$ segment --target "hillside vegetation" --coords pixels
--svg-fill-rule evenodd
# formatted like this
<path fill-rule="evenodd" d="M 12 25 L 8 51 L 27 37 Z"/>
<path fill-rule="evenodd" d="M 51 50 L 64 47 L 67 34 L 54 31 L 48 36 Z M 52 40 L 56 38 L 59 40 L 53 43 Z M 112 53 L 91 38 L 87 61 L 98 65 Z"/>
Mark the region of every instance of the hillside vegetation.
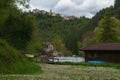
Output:
<path fill-rule="evenodd" d="M 81 55 L 81 53 L 79 53 L 79 49 L 87 46 L 91 44 L 102 42 L 102 43 L 113 42 L 120 42 L 120 19 L 119 15 L 120 11 L 119 8 L 120 8 L 119 4 L 120 4 L 119 0 L 116 0 L 115 3 L 115 5 L 108 8 L 106 8 L 100 11 L 91 19 L 85 18 L 87 17 L 74 18 L 67 20 L 62 17 L 59 15 L 53 16 L 48 13 L 48 12 L 44 14 L 37 12 L 39 13 L 36 13 L 30 12 L 30 14 L 34 15 L 37 21 L 38 21 L 39 35 L 43 43 L 44 42 L 51 42 L 56 48 L 56 49 L 64 54 L 68 52 L 68 54 L 73 55 Z M 61 45 L 62 43 L 62 47 Z"/>
<path fill-rule="evenodd" d="M 104 42 L 120 42 L 120 14 L 119 16 L 120 10 L 120 2 L 119 0 L 115 0 L 115 2 L 114 6 L 112 6 L 108 8 L 106 8 L 98 12 L 90 21 L 86 27 L 84 27 L 84 29 L 86 33 L 84 34 L 83 35 L 82 46 L 84 47 L 89 45 L 92 44 L 100 42 L 106 43 Z M 95 37 L 96 36 L 100 37 L 100 35 L 95 35 L 100 33 L 103 32 L 99 29 L 103 29 L 100 27 L 103 27 L 104 29 L 104 33 L 112 34 L 113 35 L 109 36 L 103 34 L 103 37 L 105 37 L 100 40 L 96 41 L 95 39 L 94 41 Z M 106 29 L 105 29 L 106 24 L 107 25 Z M 106 41 L 102 40 L 105 39 L 106 39 Z M 111 21 L 109 20 L 110 18 L 111 20 Z M 110 29 L 111 27 L 111 31 Z M 116 36 L 116 40 L 115 38 Z M 113 18 L 115 19 L 112 19 Z M 105 22 L 107 23 L 104 23 Z"/>
<path fill-rule="evenodd" d="M 16 4 L 17 3 L 24 7 L 27 7 L 28 3 L 28 0 L 21 0 L 23 1 L 17 0 L 3 0 L 1 1 L 0 2 L 0 74 L 29 74 L 41 72 L 41 68 L 35 64 L 31 62 L 27 59 L 25 57 L 23 54 L 29 52 L 29 50 L 27 50 L 28 45 L 33 38 L 33 33 L 35 30 L 36 23 L 34 18 L 33 16 L 28 14 L 28 13 L 23 12 L 20 10 L 18 8 Z"/>
<path fill-rule="evenodd" d="M 12 47 L 8 45 L 6 41 L 2 40 L 0 40 L 0 74 L 15 74 L 13 73 L 20 74 L 31 74 L 41 72 L 41 68 L 38 66 L 30 62 L 26 59 L 25 58 L 22 54 L 19 53 L 21 52 L 19 52 Z"/>
<path fill-rule="evenodd" d="M 47 14 L 32 13 L 36 18 L 38 22 L 39 26 L 40 38 L 41 38 L 43 42 L 51 42 L 56 48 L 56 49 L 64 54 L 66 54 L 66 52 L 70 52 L 68 51 L 72 52 L 72 54 L 78 55 L 78 41 L 82 38 L 79 38 L 83 35 L 80 33 L 83 33 L 82 28 L 86 26 L 90 20 L 90 19 L 83 17 L 79 18 L 75 18 L 68 20 L 66 20 L 62 17 L 58 15 L 56 16 L 52 16 L 46 13 Z M 62 43 L 62 47 L 61 45 Z"/>

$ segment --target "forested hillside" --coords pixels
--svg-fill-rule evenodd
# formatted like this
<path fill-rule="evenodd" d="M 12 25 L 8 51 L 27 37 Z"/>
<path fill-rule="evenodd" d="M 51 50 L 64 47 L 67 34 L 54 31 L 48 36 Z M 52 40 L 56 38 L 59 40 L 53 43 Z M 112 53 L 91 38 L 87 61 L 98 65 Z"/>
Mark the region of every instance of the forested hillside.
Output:
<path fill-rule="evenodd" d="M 68 54 L 65 52 L 72 52 L 72 54 L 77 55 L 78 55 L 78 43 L 81 39 L 82 33 L 85 31 L 82 28 L 86 26 L 90 20 L 90 19 L 84 17 L 69 19 L 71 20 L 66 20 L 62 17 L 59 15 L 55 16 L 49 15 L 47 12 L 46 14 L 34 13 L 35 16 L 39 24 L 40 39 L 41 37 L 42 39 L 42 41 L 45 42 L 49 42 L 53 43 L 53 45 L 58 49 L 56 50 L 62 51 L 63 54 Z"/>
<path fill-rule="evenodd" d="M 91 44 L 101 42 L 105 43 L 103 42 L 120 42 L 120 14 L 119 16 L 120 12 L 120 2 L 119 0 L 115 0 L 115 2 L 114 6 L 112 6 L 108 8 L 106 8 L 98 12 L 90 21 L 84 29 L 86 33 L 84 34 L 83 35 L 82 46 L 84 47 Z M 98 41 L 98 36 L 100 38 Z M 99 29 L 103 29 L 103 31 L 101 30 Z M 115 38 L 114 36 L 116 36 L 116 40 Z M 106 39 L 106 41 L 104 40 L 102 39 Z M 105 33 L 107 34 L 102 34 Z M 96 38 L 97 40 L 95 40 Z M 109 35 L 110 34 L 112 35 Z M 104 37 L 101 37 L 102 36 Z"/>
<path fill-rule="evenodd" d="M 39 11 L 35 13 L 32 12 L 32 13 L 36 18 L 37 22 L 38 20 L 39 33 L 41 34 L 39 34 L 42 41 L 43 42 L 51 42 L 56 48 L 56 49 L 64 54 L 66 54 L 67 52 L 72 52 L 73 55 L 78 55 L 79 53 L 79 49 L 83 47 L 87 46 L 94 43 L 103 42 L 120 42 L 120 36 L 119 38 L 120 33 L 120 29 L 119 25 L 120 23 L 119 18 L 120 20 L 119 12 L 120 14 L 120 8 L 119 4 L 120 4 L 119 0 L 116 0 L 115 5 L 108 8 L 106 8 L 100 11 L 91 19 L 83 17 L 77 18 L 75 18 L 67 20 L 63 17 L 59 15 L 54 16 L 49 14 L 51 13 L 49 12 L 44 13 L 46 14 L 39 13 Z M 103 29 L 104 29 L 104 31 L 100 31 Z M 105 27 L 106 25 L 106 29 Z M 109 34 L 106 34 L 107 33 Z M 68 53 L 69 54 L 71 53 Z"/>
<path fill-rule="evenodd" d="M 109 12 L 110 16 L 113 17 L 111 16 L 118 18 L 116 19 L 120 19 L 120 14 L 119 16 L 120 10 L 120 1 L 119 0 L 115 0 L 115 2 L 114 6 L 113 6 L 103 9 L 97 13 L 96 14 L 91 20 L 88 25 L 87 27 L 89 27 L 88 30 L 93 30 L 98 24 L 99 20 L 100 20 L 107 15 L 104 14 L 107 12 Z"/>
<path fill-rule="evenodd" d="M 33 33 L 36 29 L 36 23 L 35 18 L 31 15 L 25 12 L 23 12 L 17 7 L 16 3 L 26 8 L 28 7 L 28 0 L 4 0 L 0 1 L 0 74 L 17 73 L 21 74 L 26 73 L 30 74 L 31 73 L 35 73 L 41 70 L 40 67 L 28 61 L 23 54 L 29 52 L 28 46 L 32 40 L 35 33 L 33 35 Z"/>

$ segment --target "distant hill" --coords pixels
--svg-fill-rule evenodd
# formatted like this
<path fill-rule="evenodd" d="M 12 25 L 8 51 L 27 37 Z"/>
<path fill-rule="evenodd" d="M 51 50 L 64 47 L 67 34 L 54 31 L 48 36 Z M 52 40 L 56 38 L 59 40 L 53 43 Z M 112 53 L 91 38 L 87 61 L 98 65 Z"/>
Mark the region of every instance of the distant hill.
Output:
<path fill-rule="evenodd" d="M 105 17 L 105 13 L 108 12 L 110 12 L 110 16 L 113 17 L 117 17 L 115 18 L 120 19 L 120 14 L 119 16 L 120 10 L 120 5 L 119 7 L 120 1 L 118 0 L 116 0 L 115 5 L 116 6 L 112 6 L 108 8 L 106 8 L 100 11 L 91 19 L 84 17 L 77 18 L 73 16 L 66 16 L 64 17 L 59 14 L 52 12 L 52 10 L 49 11 L 49 12 L 42 10 L 36 9 L 31 12 L 31 14 L 33 14 L 38 22 L 39 32 L 40 34 L 39 35 L 42 40 L 42 42 L 53 42 L 56 36 L 59 36 L 61 40 L 63 45 L 65 45 L 65 48 L 70 51 L 73 53 L 71 54 L 75 54 L 77 55 L 79 51 L 78 52 L 78 47 L 84 47 L 80 44 L 84 44 L 81 42 L 86 39 L 87 41 L 86 36 L 90 36 L 94 35 L 93 32 L 94 29 L 98 26 L 98 22 L 103 18 Z"/>
<path fill-rule="evenodd" d="M 54 38 L 54 37 L 59 36 L 61 37 L 62 41 L 66 48 L 72 52 L 74 54 L 78 54 L 78 47 L 77 43 L 80 39 L 81 41 L 81 36 L 82 36 L 81 32 L 85 32 L 80 30 L 87 25 L 90 20 L 90 19 L 83 17 L 77 18 L 73 16 L 67 16 L 63 17 L 59 15 L 61 14 L 56 14 L 55 16 L 51 15 L 53 13 L 42 11 L 41 13 L 41 10 L 36 10 L 38 11 L 33 11 L 32 13 L 36 18 L 38 22 L 39 26 L 40 37 L 42 38 L 43 42 L 52 42 Z"/>

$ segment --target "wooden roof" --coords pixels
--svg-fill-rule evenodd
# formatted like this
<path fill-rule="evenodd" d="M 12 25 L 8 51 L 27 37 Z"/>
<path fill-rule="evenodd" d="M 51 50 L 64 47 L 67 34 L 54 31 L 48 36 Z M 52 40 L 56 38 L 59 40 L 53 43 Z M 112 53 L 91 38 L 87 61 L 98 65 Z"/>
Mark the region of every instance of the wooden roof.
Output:
<path fill-rule="evenodd" d="M 94 44 L 82 49 L 82 51 L 87 51 L 96 50 L 100 50 L 104 51 L 102 50 L 107 51 L 120 51 L 120 43 L 96 43 L 98 44 Z"/>

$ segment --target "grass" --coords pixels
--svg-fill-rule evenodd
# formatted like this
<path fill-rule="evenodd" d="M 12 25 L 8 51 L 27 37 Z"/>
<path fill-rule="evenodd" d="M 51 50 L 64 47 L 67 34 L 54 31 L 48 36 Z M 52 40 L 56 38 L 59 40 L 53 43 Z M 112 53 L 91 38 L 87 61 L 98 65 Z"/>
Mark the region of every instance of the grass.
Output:
<path fill-rule="evenodd" d="M 3 66 L 0 67 L 0 74 L 37 74 L 42 72 L 41 67 L 37 65 L 36 65 L 33 63 L 25 61 L 26 62 L 18 62 L 17 60 L 17 62 L 9 65 Z"/>
<path fill-rule="evenodd" d="M 100 64 L 95 64 L 83 62 L 79 63 L 79 62 L 74 63 L 76 62 L 57 62 L 53 64 L 66 65 L 76 65 L 81 66 L 79 65 L 87 66 L 100 67 L 108 67 L 116 69 L 120 69 L 120 64 L 114 64 L 110 63 Z"/>
<path fill-rule="evenodd" d="M 41 72 L 41 67 L 37 65 L 36 65 L 33 63 L 29 62 L 29 60 L 25 59 L 26 58 L 15 49 L 7 44 L 7 42 L 3 40 L 0 40 L 0 74 L 30 74 L 37 73 Z"/>
<path fill-rule="evenodd" d="M 99 67 L 85 66 L 79 65 L 81 66 L 73 65 L 59 65 L 55 64 L 57 65 L 51 64 L 39 64 L 42 68 L 43 72 L 41 74 L 29 75 L 15 75 L 17 74 L 9 75 L 0 75 L 0 80 L 120 80 L 120 70 L 106 67 Z"/>

